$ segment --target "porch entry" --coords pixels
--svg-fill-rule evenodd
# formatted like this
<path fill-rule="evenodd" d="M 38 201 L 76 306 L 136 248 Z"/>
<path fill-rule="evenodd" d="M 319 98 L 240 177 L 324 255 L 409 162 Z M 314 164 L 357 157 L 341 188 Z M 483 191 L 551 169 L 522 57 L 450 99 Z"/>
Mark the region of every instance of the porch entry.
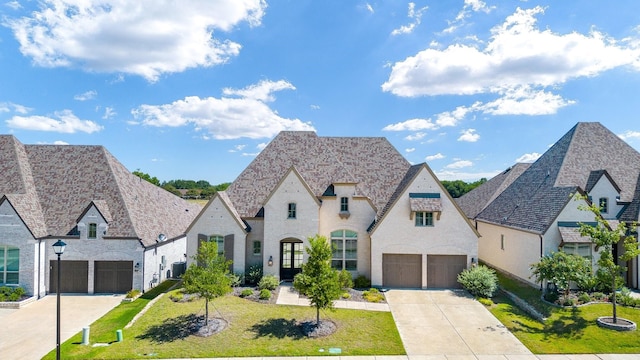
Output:
<path fill-rule="evenodd" d="M 301 272 L 301 267 L 303 260 L 304 247 L 302 241 L 294 239 L 288 239 L 286 240 L 282 240 L 280 244 L 280 281 L 284 280 L 288 281 L 293 280 L 294 276 L 300 272 Z"/>

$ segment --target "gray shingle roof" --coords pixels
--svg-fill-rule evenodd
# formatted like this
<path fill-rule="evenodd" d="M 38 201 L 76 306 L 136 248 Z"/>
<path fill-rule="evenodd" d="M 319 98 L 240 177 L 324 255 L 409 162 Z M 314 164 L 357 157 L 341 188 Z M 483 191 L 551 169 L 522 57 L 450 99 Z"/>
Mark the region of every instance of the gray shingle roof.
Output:
<path fill-rule="evenodd" d="M 92 201 L 110 222 L 107 237 L 140 239 L 145 246 L 154 244 L 159 233 L 165 233 L 169 239 L 182 235 L 201 207 L 188 202 L 132 174 L 102 146 L 40 145 L 23 145 L 12 136 L 2 135 L 0 139 L 0 157 L 2 170 L 0 176 L 0 194 L 5 194 L 22 217 L 33 218 L 25 221 L 35 237 L 68 235 L 76 225 L 78 217 L 85 211 Z M 15 198 L 26 198 L 31 206 L 13 203 Z M 36 208 L 40 208 L 40 216 Z"/>
<path fill-rule="evenodd" d="M 592 171 L 604 170 L 620 188 L 622 201 L 632 202 L 640 170 L 640 154 L 599 123 L 578 123 L 514 181 L 483 210 L 477 216 L 478 220 L 544 233 L 576 191 L 586 188 Z"/>
<path fill-rule="evenodd" d="M 254 217 L 258 212 L 273 189 L 290 168 L 294 167 L 305 180 L 314 194 L 320 198 L 329 185 L 336 183 L 349 183 L 356 184 L 357 195 L 369 197 L 378 210 L 382 209 L 411 164 L 384 138 L 378 137 L 318 137 L 315 132 L 299 132 L 285 131 L 277 135 L 233 182 L 226 191 L 235 208 L 242 217 Z"/>
<path fill-rule="evenodd" d="M 455 200 L 468 218 L 473 219 L 490 203 L 501 193 L 532 164 L 526 163 L 517 163 L 473 190 L 456 199 Z"/>

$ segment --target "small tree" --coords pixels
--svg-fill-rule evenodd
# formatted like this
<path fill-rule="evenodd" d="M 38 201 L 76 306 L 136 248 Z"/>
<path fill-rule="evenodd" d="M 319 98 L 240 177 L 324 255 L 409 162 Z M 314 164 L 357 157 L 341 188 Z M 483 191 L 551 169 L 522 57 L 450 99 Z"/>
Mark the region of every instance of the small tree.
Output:
<path fill-rule="evenodd" d="M 600 209 L 595 203 L 588 206 L 581 206 L 580 209 L 586 211 L 594 212 L 597 225 L 592 225 L 580 223 L 580 232 L 582 236 L 589 236 L 600 250 L 600 257 L 597 262 L 600 270 L 606 272 L 610 278 L 611 284 L 611 297 L 613 317 L 613 322 L 617 324 L 616 291 L 616 282 L 624 268 L 618 265 L 613 255 L 613 248 L 623 239 L 624 252 L 619 256 L 618 260 L 622 262 L 626 262 L 640 255 L 640 250 L 634 236 L 627 235 L 627 224 L 624 222 L 619 222 L 615 228 L 611 228 L 609 224 L 601 215 Z M 637 227 L 637 223 L 632 223 L 630 227 Z"/>
<path fill-rule="evenodd" d="M 231 262 L 230 260 L 226 260 L 223 256 L 218 254 L 217 244 L 214 242 L 202 242 L 197 253 L 193 258 L 196 262 L 191 264 L 183 276 L 183 285 L 186 293 L 197 294 L 205 299 L 205 326 L 208 325 L 209 313 L 209 301 L 220 296 L 223 296 L 231 291 L 231 279 L 227 276 Z"/>
<path fill-rule="evenodd" d="M 554 283 L 559 289 L 563 291 L 565 298 L 569 295 L 571 282 L 582 283 L 585 278 L 590 276 L 591 270 L 588 260 L 580 256 L 573 254 L 567 254 L 561 251 L 545 256 L 541 258 L 540 262 L 531 265 L 532 274 L 538 282 L 547 281 Z"/>
<path fill-rule="evenodd" d="M 338 272 L 331 268 L 330 261 L 332 257 L 332 249 L 326 238 L 322 236 L 317 235 L 309 240 L 310 246 L 305 249 L 309 257 L 307 263 L 303 264 L 301 273 L 295 276 L 293 285 L 296 290 L 310 299 L 311 305 L 315 306 L 316 310 L 316 326 L 320 325 L 320 309 L 333 309 L 333 302 L 339 298 L 341 294 L 341 289 L 339 281 Z"/>

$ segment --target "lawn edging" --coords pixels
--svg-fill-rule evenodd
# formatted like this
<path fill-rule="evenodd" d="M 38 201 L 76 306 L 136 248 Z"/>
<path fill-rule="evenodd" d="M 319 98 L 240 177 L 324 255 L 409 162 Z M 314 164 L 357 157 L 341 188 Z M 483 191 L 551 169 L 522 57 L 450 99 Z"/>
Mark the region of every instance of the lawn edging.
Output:
<path fill-rule="evenodd" d="M 505 289 L 500 286 L 500 290 L 510 299 L 522 310 L 539 321 L 544 323 L 548 319 L 544 315 L 539 312 L 531 305 L 527 302 L 516 295 Z"/>

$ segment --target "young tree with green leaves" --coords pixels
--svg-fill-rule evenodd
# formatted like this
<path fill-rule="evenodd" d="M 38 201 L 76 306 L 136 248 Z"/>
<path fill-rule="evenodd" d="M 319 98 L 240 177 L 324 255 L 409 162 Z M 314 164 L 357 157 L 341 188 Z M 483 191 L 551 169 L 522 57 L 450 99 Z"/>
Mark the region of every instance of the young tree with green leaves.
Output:
<path fill-rule="evenodd" d="M 316 309 L 316 326 L 320 326 L 320 309 L 333 309 L 334 301 L 338 299 L 342 293 L 339 279 L 338 272 L 331 267 L 330 263 L 332 256 L 332 249 L 330 244 L 324 236 L 317 235 L 309 239 L 310 246 L 305 249 L 309 257 L 307 262 L 302 265 L 302 271 L 294 277 L 293 287 L 300 293 L 308 297 L 311 303 Z"/>
<path fill-rule="evenodd" d="M 231 291 L 231 279 L 227 276 L 231 262 L 230 260 L 226 260 L 224 256 L 218 254 L 217 242 L 202 242 L 194 259 L 196 263 L 192 263 L 183 275 L 183 285 L 186 293 L 197 294 L 205 299 L 205 326 L 208 325 L 209 313 L 209 301 L 226 294 Z"/>
<path fill-rule="evenodd" d="M 616 291 L 616 281 L 624 269 L 624 267 L 617 264 L 617 260 L 625 263 L 630 260 L 640 255 L 640 250 L 635 237 L 628 234 L 628 225 L 624 222 L 619 222 L 615 228 L 611 228 L 609 224 L 601 215 L 601 210 L 596 203 L 588 206 L 579 206 L 581 210 L 594 212 L 597 225 L 580 224 L 580 232 L 582 236 L 589 236 L 600 250 L 600 257 L 597 262 L 599 269 L 606 272 L 611 282 L 611 286 L 613 318 L 613 322 L 617 324 Z M 623 239 L 624 252 L 616 259 L 614 258 L 613 249 Z M 637 228 L 637 223 L 631 223 L 630 228 Z"/>
<path fill-rule="evenodd" d="M 538 263 L 531 265 L 532 275 L 538 282 L 547 281 L 554 283 L 559 289 L 563 291 L 565 298 L 569 295 L 571 282 L 581 282 L 587 277 L 591 276 L 591 268 L 588 260 L 578 255 L 565 253 L 561 251 L 544 256 Z"/>

